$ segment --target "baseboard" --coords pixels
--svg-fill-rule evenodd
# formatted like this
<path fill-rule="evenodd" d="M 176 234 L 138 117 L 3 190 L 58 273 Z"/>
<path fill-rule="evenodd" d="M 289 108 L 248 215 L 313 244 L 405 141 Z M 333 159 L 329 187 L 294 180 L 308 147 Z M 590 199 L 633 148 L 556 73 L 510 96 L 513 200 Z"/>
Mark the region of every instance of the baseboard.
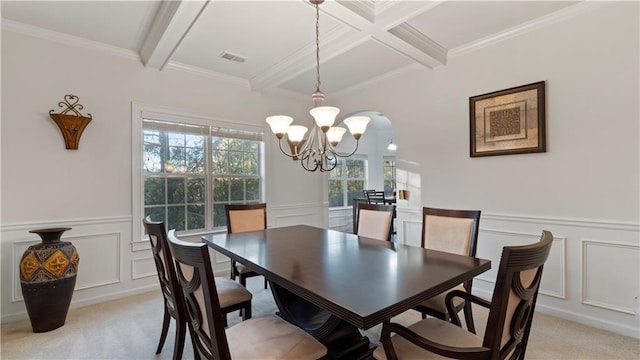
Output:
<path fill-rule="evenodd" d="M 139 287 L 105 295 L 97 296 L 76 301 L 71 301 L 70 309 L 79 308 L 112 300 L 119 299 L 159 289 L 159 284 L 155 284 Z M 25 311 L 9 314 L 2 315 L 0 319 L 0 323 L 4 324 L 17 321 L 28 320 L 28 315 L 25 309 Z"/>

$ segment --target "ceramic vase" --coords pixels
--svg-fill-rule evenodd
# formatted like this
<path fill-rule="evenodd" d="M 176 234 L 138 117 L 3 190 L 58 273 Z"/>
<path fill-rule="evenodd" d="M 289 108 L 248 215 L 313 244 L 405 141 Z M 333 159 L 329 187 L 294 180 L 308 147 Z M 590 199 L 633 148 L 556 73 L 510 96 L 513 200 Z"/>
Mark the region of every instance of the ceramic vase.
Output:
<path fill-rule="evenodd" d="M 23 296 L 33 331 L 37 333 L 53 330 L 64 325 L 76 282 L 79 259 L 76 248 L 71 242 L 61 241 L 62 234 L 72 228 L 49 228 L 28 231 L 39 235 L 43 242 L 31 246 L 25 251 L 20 262 L 20 277 Z"/>

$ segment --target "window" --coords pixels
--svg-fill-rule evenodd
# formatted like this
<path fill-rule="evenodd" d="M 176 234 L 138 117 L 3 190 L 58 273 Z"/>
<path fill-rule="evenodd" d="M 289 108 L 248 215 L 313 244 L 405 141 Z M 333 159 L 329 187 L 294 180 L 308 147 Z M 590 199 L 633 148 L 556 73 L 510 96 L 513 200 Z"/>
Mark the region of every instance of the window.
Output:
<path fill-rule="evenodd" d="M 339 158 L 336 168 L 329 173 L 329 207 L 334 207 L 351 206 L 353 198 L 361 197 L 363 188 L 365 188 L 367 171 L 366 170 L 367 161 L 365 159 L 353 158 Z"/>
<path fill-rule="evenodd" d="M 383 162 L 383 169 L 384 191 L 386 196 L 391 196 L 396 188 L 396 163 L 395 158 L 385 158 Z"/>
<path fill-rule="evenodd" d="M 175 229 L 179 231 L 208 231 L 227 226 L 224 205 L 228 203 L 257 203 L 263 201 L 264 171 L 264 144 L 262 131 L 227 128 L 200 124 L 195 118 L 191 124 L 187 118 L 176 121 L 166 120 L 159 116 L 142 116 L 142 173 L 141 177 L 142 209 L 143 217 L 149 216 L 156 221 L 164 221 L 167 229 Z"/>

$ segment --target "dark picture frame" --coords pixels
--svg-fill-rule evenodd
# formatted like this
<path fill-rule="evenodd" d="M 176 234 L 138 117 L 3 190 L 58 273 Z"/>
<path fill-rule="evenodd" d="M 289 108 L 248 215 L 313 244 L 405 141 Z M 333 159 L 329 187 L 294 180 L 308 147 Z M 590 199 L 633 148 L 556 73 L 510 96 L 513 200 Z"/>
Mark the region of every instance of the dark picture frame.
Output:
<path fill-rule="evenodd" d="M 476 157 L 515 154 L 546 152 L 545 114 L 545 81 L 538 82 L 475 96 L 469 98 L 470 116 L 470 157 Z"/>

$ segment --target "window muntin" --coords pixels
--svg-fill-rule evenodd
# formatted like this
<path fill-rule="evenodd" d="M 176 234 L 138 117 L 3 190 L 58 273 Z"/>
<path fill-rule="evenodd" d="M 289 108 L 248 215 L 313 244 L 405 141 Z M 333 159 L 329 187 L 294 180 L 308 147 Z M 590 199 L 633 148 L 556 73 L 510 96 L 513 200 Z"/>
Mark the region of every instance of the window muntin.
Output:
<path fill-rule="evenodd" d="M 335 207 L 352 206 L 352 198 L 357 198 L 362 196 L 362 191 L 365 187 L 366 183 L 366 167 L 367 163 L 366 159 L 360 158 L 340 158 L 335 169 L 330 172 L 329 177 L 329 186 L 328 197 L 329 207 Z"/>
<path fill-rule="evenodd" d="M 226 226 L 226 215 L 223 206 L 228 203 L 256 203 L 262 201 L 264 150 L 263 133 L 252 131 L 143 119 L 143 200 L 144 216 L 150 216 L 155 221 L 164 220 L 168 229 L 175 229 L 179 231 L 204 231 Z"/>

